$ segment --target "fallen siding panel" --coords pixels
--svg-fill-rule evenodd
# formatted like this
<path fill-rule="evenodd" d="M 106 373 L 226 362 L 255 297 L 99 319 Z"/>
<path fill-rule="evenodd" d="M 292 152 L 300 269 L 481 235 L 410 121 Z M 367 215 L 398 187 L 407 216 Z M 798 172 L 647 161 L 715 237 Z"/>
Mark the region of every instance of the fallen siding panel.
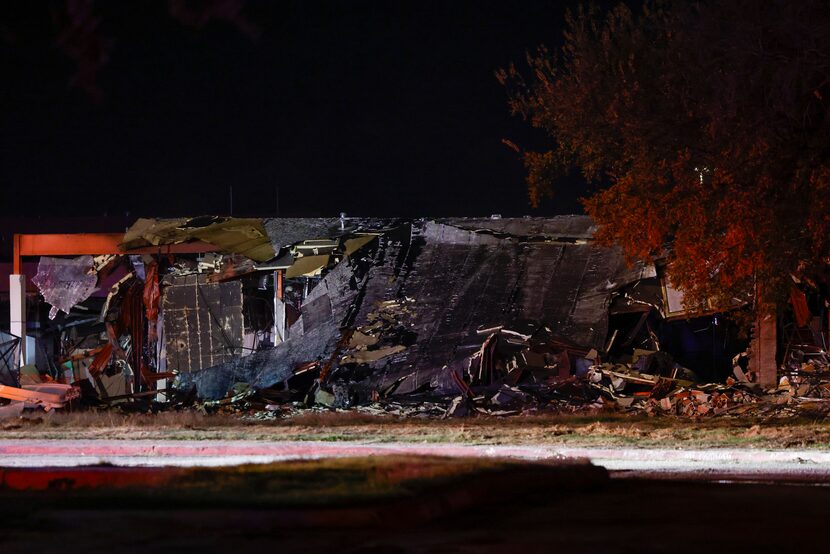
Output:
<path fill-rule="evenodd" d="M 203 275 L 189 275 L 174 278 L 172 284 L 165 291 L 163 302 L 167 359 L 167 368 L 185 373 L 231 361 L 242 354 L 243 335 L 242 286 L 239 281 L 209 284 Z"/>

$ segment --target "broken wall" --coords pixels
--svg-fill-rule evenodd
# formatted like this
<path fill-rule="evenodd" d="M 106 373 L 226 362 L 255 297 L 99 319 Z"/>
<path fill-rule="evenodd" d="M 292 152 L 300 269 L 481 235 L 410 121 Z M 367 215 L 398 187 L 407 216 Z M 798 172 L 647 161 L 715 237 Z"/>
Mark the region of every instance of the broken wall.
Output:
<path fill-rule="evenodd" d="M 386 250 L 382 242 L 375 242 L 346 258 L 326 275 L 304 301 L 299 320 L 292 325 L 287 340 L 270 349 L 256 352 L 251 355 L 186 375 L 180 377 L 180 387 L 195 386 L 200 397 L 207 399 L 222 398 L 235 382 L 245 382 L 256 388 L 265 388 L 286 380 L 297 366 L 310 361 L 330 359 L 336 351 L 344 328 L 353 323 L 356 311 L 365 297 L 365 289 Z"/>
<path fill-rule="evenodd" d="M 166 364 L 168 369 L 183 372 L 190 372 L 228 362 L 242 355 L 243 335 L 242 288 L 240 281 L 210 284 L 206 282 L 206 275 L 173 276 L 165 290 L 162 304 L 164 312 L 164 332 L 166 343 Z"/>
<path fill-rule="evenodd" d="M 449 371 L 459 371 L 470 355 L 480 348 L 483 338 L 477 331 L 495 325 L 513 326 L 528 321 L 547 323 L 558 336 L 584 346 L 602 351 L 607 332 L 608 308 L 612 292 L 623 285 L 654 274 L 652 266 L 627 267 L 620 250 L 596 246 L 583 238 L 593 232 L 591 220 L 580 215 L 546 220 L 496 220 L 499 229 L 484 228 L 488 220 L 455 220 L 463 223 L 453 224 L 421 220 L 384 232 L 376 241 L 352 254 L 328 273 L 304 300 L 299 321 L 291 327 L 288 340 L 273 349 L 199 372 L 191 377 L 201 397 L 216 398 L 223 396 L 234 382 L 242 381 L 264 388 L 286 379 L 298 365 L 315 360 L 332 367 L 331 382 L 347 382 L 365 391 L 397 387 L 397 393 L 408 393 L 426 387 L 448 392 L 455 391 Z M 383 337 L 375 348 L 384 347 L 389 354 L 380 357 L 360 356 L 361 363 L 347 363 L 348 337 L 351 331 L 378 325 L 379 307 L 392 303 L 407 304 L 386 326 L 396 337 Z M 272 238 L 281 242 L 288 237 L 266 222 L 265 226 Z M 389 340 L 407 340 L 394 349 Z M 326 220 L 322 225 L 330 230 L 336 220 Z M 314 234 L 320 232 L 319 226 L 309 225 Z M 399 337 L 405 329 L 406 339 Z"/>

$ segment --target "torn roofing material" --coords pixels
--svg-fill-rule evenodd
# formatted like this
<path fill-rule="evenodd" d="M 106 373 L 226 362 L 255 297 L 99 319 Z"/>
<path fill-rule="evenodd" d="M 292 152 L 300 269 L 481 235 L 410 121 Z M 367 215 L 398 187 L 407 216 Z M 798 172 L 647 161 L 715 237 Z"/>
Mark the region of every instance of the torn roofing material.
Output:
<path fill-rule="evenodd" d="M 148 246 L 155 246 L 180 243 L 195 240 L 200 240 L 216 246 L 218 250 L 228 253 L 240 254 L 255 261 L 264 262 L 272 259 L 277 256 L 260 218 L 240 218 L 209 216 L 192 218 L 162 219 L 151 219 L 141 218 L 126 231 L 122 245 L 125 250 Z"/>
<path fill-rule="evenodd" d="M 348 234 L 364 232 L 378 232 L 391 229 L 406 222 L 404 220 L 393 218 L 343 218 L 266 218 L 261 221 L 270 239 L 274 250 L 278 252 L 284 248 L 308 240 L 340 237 Z"/>
<path fill-rule="evenodd" d="M 440 223 L 479 233 L 486 232 L 517 238 L 541 238 L 554 241 L 559 240 L 569 242 L 591 240 L 596 230 L 596 226 L 590 216 L 580 215 L 568 215 L 549 218 L 541 217 L 507 218 L 448 218 L 436 220 Z"/>
<path fill-rule="evenodd" d="M 206 225 L 196 225 L 192 219 L 189 223 L 187 228 L 192 236 L 203 241 L 217 246 L 224 252 L 239 254 L 256 261 L 263 262 L 272 259 L 276 255 L 260 219 L 252 218 L 221 218 L 222 220 L 212 222 Z"/>
<path fill-rule="evenodd" d="M 126 250 L 147 246 L 156 246 L 186 241 L 189 237 L 179 229 L 187 222 L 187 218 L 163 219 L 139 218 L 126 232 L 123 239 L 122 246 Z"/>
<path fill-rule="evenodd" d="M 620 250 L 589 244 L 565 244 L 553 242 L 525 242 L 512 236 L 500 237 L 465 230 L 443 223 L 425 222 L 411 226 L 409 234 L 387 242 L 382 266 L 375 270 L 378 277 L 369 282 L 356 326 L 371 325 L 371 315 L 377 304 L 403 297 L 412 299 L 414 304 L 400 326 L 417 336 L 413 344 L 404 351 L 368 364 L 374 370 L 366 374 L 365 382 L 369 387 L 382 390 L 403 379 L 396 391 L 402 393 L 411 392 L 426 386 L 451 389 L 448 372 L 441 369 L 457 370 L 480 347 L 482 339 L 477 333 L 478 328 L 500 325 L 510 328 L 528 321 L 547 324 L 554 334 L 580 345 L 601 350 L 607 334 L 608 304 L 615 288 L 652 272 L 648 267 L 628 268 Z M 513 227 L 524 238 L 526 220 L 518 220 Z"/>
<path fill-rule="evenodd" d="M 304 240 L 333 237 L 338 236 L 343 233 L 341 229 L 341 220 L 337 218 L 268 218 L 263 220 L 263 225 L 274 249 L 278 251 L 282 248 L 295 244 Z"/>
<path fill-rule="evenodd" d="M 357 254 L 349 257 L 333 268 L 309 294 L 302 307 L 300 319 L 291 327 L 288 339 L 271 349 L 263 350 L 227 363 L 181 376 L 183 385 L 195 385 L 199 396 L 208 400 L 222 398 L 235 382 L 245 382 L 256 388 L 265 388 L 285 380 L 292 375 L 294 369 L 305 362 L 327 360 L 333 356 L 341 339 L 343 330 L 353 323 L 355 312 L 365 295 L 365 287 L 376 268 L 382 266 L 383 251 L 376 241 L 372 241 Z"/>
<path fill-rule="evenodd" d="M 269 386 L 289 377 L 294 366 L 316 360 L 332 365 L 331 380 L 347 382 L 366 390 L 385 390 L 395 386 L 400 394 L 428 387 L 448 392 L 454 389 L 451 371 L 458 371 L 482 343 L 478 330 L 493 325 L 518 326 L 528 321 L 547 325 L 554 334 L 579 345 L 602 350 L 607 334 L 608 307 L 613 292 L 624 285 L 654 274 L 651 265 L 627 266 L 620 250 L 598 246 L 587 241 L 561 241 L 561 237 L 582 238 L 592 229 L 590 219 L 578 216 L 552 219 L 545 224 L 534 219 L 464 221 L 458 225 L 422 220 L 406 223 L 385 232 L 329 271 L 305 301 L 301 320 L 290 329 L 290 338 L 269 352 L 256 354 L 264 363 L 254 371 L 253 360 L 235 362 L 207 370 L 216 386 L 200 387 L 199 393 L 207 398 L 224 396 L 229 374 L 255 372 L 253 386 Z M 348 339 L 352 331 L 376 333 L 378 340 L 370 348 L 384 354 L 355 356 Z M 300 241 L 311 237 L 305 231 L 317 232 L 317 227 L 305 225 Z M 334 219 L 320 221 L 320 231 L 331 223 Z M 208 377 L 193 376 L 197 384 Z M 527 237 L 544 237 L 528 242 Z"/>

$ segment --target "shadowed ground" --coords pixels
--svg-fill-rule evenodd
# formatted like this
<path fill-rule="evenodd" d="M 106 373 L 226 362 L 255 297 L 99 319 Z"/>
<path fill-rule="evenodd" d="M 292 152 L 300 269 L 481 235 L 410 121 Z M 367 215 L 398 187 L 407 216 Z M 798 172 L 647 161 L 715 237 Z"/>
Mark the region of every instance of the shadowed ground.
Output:
<path fill-rule="evenodd" d="M 224 475 L 199 471 L 177 479 L 175 488 L 64 490 L 37 492 L 3 491 L 0 496 L 0 546 L 3 552 L 212 552 L 216 551 L 329 553 L 422 552 L 426 553 L 553 552 L 765 552 L 824 548 L 823 530 L 830 489 L 820 486 L 655 481 L 638 479 L 608 480 L 600 470 L 577 466 L 574 474 L 567 468 L 477 461 L 387 458 L 383 461 L 360 459 L 304 463 L 226 471 Z"/>

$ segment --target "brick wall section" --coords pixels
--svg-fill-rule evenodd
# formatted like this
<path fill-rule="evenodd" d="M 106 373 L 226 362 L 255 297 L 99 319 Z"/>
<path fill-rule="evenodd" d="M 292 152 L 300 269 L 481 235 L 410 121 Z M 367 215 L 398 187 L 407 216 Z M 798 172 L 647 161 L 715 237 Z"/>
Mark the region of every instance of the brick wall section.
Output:
<path fill-rule="evenodd" d="M 750 347 L 750 370 L 756 372 L 760 385 L 775 385 L 777 381 L 777 368 L 776 357 L 777 337 L 776 318 L 772 316 L 758 316 L 753 331 L 753 337 Z"/>

